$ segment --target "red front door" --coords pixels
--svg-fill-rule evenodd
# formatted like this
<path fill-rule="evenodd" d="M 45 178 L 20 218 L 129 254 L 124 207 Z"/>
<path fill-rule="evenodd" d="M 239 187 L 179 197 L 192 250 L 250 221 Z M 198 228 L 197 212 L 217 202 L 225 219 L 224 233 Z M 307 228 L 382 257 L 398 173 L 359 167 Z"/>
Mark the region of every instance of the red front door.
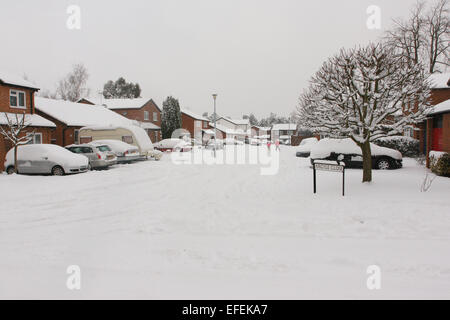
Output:
<path fill-rule="evenodd" d="M 443 151 L 443 129 L 441 128 L 434 128 L 433 130 L 432 149 L 430 150 L 439 151 Z"/>

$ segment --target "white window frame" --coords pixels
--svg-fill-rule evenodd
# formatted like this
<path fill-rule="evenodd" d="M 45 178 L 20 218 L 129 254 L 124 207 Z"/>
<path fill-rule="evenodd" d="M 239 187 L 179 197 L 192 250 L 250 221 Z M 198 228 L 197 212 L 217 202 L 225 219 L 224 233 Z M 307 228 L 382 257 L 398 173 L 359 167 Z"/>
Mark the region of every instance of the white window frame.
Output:
<path fill-rule="evenodd" d="M 26 109 L 26 104 L 27 106 L 26 99 L 26 92 L 24 91 L 12 89 L 10 89 L 9 102 L 11 108 L 22 109 Z M 24 106 L 19 106 L 19 94 L 22 93 L 23 93 L 24 97 Z M 13 95 L 13 91 L 17 101 L 17 106 L 15 106 L 11 105 L 11 98 Z"/>
<path fill-rule="evenodd" d="M 157 112 L 153 112 L 153 122 L 157 122 L 158 120 L 158 113 Z"/>
<path fill-rule="evenodd" d="M 149 121 L 150 120 L 150 116 L 149 111 L 144 111 L 144 119 L 145 121 Z"/>
<path fill-rule="evenodd" d="M 34 133 L 31 137 L 27 144 L 42 144 L 43 142 L 43 138 L 42 133 Z M 40 138 L 40 143 L 36 143 L 36 137 L 39 136 Z"/>
<path fill-rule="evenodd" d="M 204 122 L 197 120 L 193 121 L 195 122 L 195 128 L 202 128 L 202 123 Z"/>

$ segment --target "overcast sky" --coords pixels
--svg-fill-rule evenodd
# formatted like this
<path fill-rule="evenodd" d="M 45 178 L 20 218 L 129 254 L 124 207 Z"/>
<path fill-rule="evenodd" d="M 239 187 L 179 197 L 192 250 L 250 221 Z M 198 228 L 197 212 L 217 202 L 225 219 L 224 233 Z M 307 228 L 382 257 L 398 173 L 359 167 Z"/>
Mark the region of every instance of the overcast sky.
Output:
<path fill-rule="evenodd" d="M 378 39 L 386 27 L 390 26 L 392 18 L 406 16 L 415 0 L 369 0 L 313 0 L 309 1 L 291 0 L 137 0 L 116 1 L 96 0 L 22 0 L 2 1 L 0 5 L 0 37 L 2 41 L 0 69 L 17 75 L 25 74 L 40 87 L 54 90 L 56 82 L 66 74 L 74 63 L 83 62 L 90 72 L 89 87 L 95 92 L 100 91 L 107 80 L 115 80 L 120 76 L 141 85 L 143 97 L 151 97 L 161 106 L 164 98 L 169 95 L 177 96 L 181 105 L 199 113 L 213 110 L 211 93 L 218 92 L 218 114 L 236 117 L 253 112 L 259 118 L 273 112 L 287 116 L 295 108 L 300 91 L 307 86 L 308 80 L 327 57 L 335 53 L 342 47 L 350 47 Z M 366 26 L 368 5 L 377 5 L 381 8 L 382 30 L 369 30 Z M 81 30 L 69 30 L 66 26 L 68 5 L 77 4 L 81 9 Z"/>

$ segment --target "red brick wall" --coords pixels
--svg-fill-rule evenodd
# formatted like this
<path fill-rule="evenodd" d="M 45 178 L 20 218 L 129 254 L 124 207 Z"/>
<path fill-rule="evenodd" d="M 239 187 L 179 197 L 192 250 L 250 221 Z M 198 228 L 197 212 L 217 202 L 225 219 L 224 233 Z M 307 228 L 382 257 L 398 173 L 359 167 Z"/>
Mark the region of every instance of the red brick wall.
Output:
<path fill-rule="evenodd" d="M 0 112 L 19 113 L 34 113 L 34 102 L 31 100 L 34 100 L 34 95 L 35 89 L 28 89 L 11 86 L 4 85 L 0 84 Z M 26 109 L 10 107 L 10 90 L 14 90 L 21 91 L 25 92 Z"/>
<path fill-rule="evenodd" d="M 4 166 L 5 157 L 7 152 L 12 148 L 12 144 L 8 141 L 5 141 L 5 140 L 1 134 L 0 137 L 0 170 L 2 171 L 5 169 Z M 27 131 L 28 132 L 33 131 L 36 133 L 42 133 L 42 143 L 47 144 L 51 143 L 51 138 L 53 129 L 52 128 L 30 127 L 29 127 Z"/>
<path fill-rule="evenodd" d="M 182 128 L 186 130 L 190 133 L 191 137 L 191 138 L 195 138 L 195 130 L 199 131 L 200 133 L 200 138 L 202 129 L 207 129 L 209 128 L 208 121 L 198 120 L 195 119 L 188 115 L 184 113 L 181 113 L 182 119 Z M 201 127 L 197 128 L 195 128 L 195 121 L 200 121 L 201 123 Z"/>
<path fill-rule="evenodd" d="M 159 108 L 153 100 L 150 100 L 143 106 L 139 109 L 114 109 L 115 112 L 129 119 L 138 121 L 146 123 L 152 123 L 161 128 L 161 112 Z M 152 142 L 156 142 L 161 140 L 161 134 L 159 130 L 158 132 L 152 131 L 148 131 L 149 137 L 151 138 Z M 149 120 L 144 120 L 144 113 L 145 111 L 149 112 Z M 153 121 L 153 114 L 155 111 L 157 114 L 157 121 Z"/>
<path fill-rule="evenodd" d="M 431 91 L 431 97 L 430 95 L 431 100 L 431 104 L 434 105 L 438 104 L 449 99 L 450 99 L 450 89 L 434 89 L 432 90 Z"/>

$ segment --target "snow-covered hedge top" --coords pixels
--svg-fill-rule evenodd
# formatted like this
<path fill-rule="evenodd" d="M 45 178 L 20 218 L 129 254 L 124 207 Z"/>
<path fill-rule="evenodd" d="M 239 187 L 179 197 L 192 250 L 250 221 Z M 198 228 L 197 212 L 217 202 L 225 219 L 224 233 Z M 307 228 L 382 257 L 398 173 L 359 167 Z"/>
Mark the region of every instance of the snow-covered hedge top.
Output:
<path fill-rule="evenodd" d="M 447 154 L 447 152 L 435 151 L 433 151 L 433 150 L 429 152 L 429 158 L 432 159 L 437 160 L 442 157 L 446 154 Z"/>
<path fill-rule="evenodd" d="M 56 145 L 50 144 L 34 144 L 30 145 L 24 145 L 18 147 L 18 160 L 33 160 L 42 159 L 42 157 L 47 157 L 48 160 L 58 162 L 62 164 L 63 163 L 69 166 L 88 165 L 88 158 L 82 155 L 76 154 L 62 147 Z M 6 159 L 7 165 L 14 163 L 14 149 L 11 149 L 8 153 Z"/>
<path fill-rule="evenodd" d="M 176 147 L 181 147 L 179 148 L 185 147 L 190 145 L 189 143 L 181 139 L 173 138 L 169 139 L 165 139 L 159 142 L 155 143 L 154 147 L 155 146 L 157 148 L 168 149 L 172 149 Z"/>
<path fill-rule="evenodd" d="M 122 141 L 116 140 L 97 140 L 90 143 L 98 146 L 102 145 L 106 145 L 110 147 L 113 152 L 116 152 L 123 153 L 127 151 L 138 151 L 139 149 L 135 146 L 126 143 Z"/>
<path fill-rule="evenodd" d="M 342 139 L 334 139 L 326 138 L 321 140 L 311 148 L 311 159 L 322 159 L 328 157 L 331 153 L 354 154 L 362 156 L 362 152 L 360 147 L 352 140 L 350 138 Z M 372 143 L 371 144 L 371 152 L 373 156 L 386 155 L 398 160 L 402 160 L 402 155 L 399 151 L 388 148 L 378 146 Z"/>
<path fill-rule="evenodd" d="M 380 138 L 376 141 L 407 141 L 414 142 L 418 141 L 418 140 L 408 136 L 392 136 L 390 137 L 386 137 Z"/>

